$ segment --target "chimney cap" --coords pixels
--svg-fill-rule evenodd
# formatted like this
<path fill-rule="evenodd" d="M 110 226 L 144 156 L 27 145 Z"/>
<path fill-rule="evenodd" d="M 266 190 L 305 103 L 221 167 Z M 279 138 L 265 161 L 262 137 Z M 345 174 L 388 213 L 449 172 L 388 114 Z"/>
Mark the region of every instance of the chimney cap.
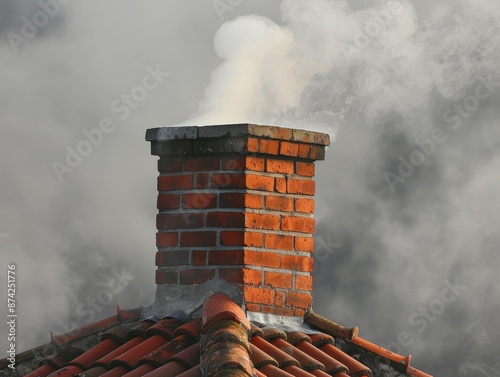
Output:
<path fill-rule="evenodd" d="M 312 131 L 300 129 L 293 129 L 281 127 L 245 123 L 241 124 L 232 124 L 201 126 L 170 126 L 148 129 L 146 132 L 146 141 L 169 141 L 183 139 L 193 139 L 252 136 L 260 138 L 269 138 L 271 139 L 304 142 L 326 146 L 330 145 L 330 138 L 328 134 Z"/>

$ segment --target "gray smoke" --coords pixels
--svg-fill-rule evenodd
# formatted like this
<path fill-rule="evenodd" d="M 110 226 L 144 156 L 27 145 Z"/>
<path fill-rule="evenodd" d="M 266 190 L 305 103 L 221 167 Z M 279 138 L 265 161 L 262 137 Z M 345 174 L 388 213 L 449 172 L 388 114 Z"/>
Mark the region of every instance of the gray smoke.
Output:
<path fill-rule="evenodd" d="M 498 116 L 500 6 L 491 1 L 436 2 L 287 0 L 281 4 L 262 1 L 242 2 L 240 6 L 216 7 L 220 2 L 147 3 L 77 2 L 61 5 L 55 16 L 15 54 L 8 36 L 11 31 L 21 35 L 24 15 L 29 21 L 40 8 L 8 0 L 0 8 L 1 132 L 2 179 L 0 224 L 2 269 L 14 261 L 18 267 L 19 351 L 47 342 L 49 331 L 59 332 L 114 314 L 116 304 L 130 308 L 154 301 L 155 161 L 143 139 L 145 129 L 166 124 L 207 124 L 249 122 L 307 128 L 330 133 L 336 142 L 327 150 L 327 161 L 317 163 L 315 311 L 347 326 L 360 326 L 360 336 L 400 353 L 413 355 L 412 365 L 437 376 L 498 376 L 497 356 L 500 345 L 497 322 L 499 309 L 498 270 L 499 180 L 496 171 L 500 162 Z M 65 161 L 68 146 L 73 148 L 106 117 L 116 126 L 60 183 L 51 163 Z M 112 110 L 112 103 L 141 83 L 149 67 L 158 67 L 169 75 L 126 115 Z M 0 351 L 5 354 L 6 342 L 0 342 Z M 93 300 L 107 303 L 93 308 Z M 3 289 L 0 300 L 7 300 Z"/>

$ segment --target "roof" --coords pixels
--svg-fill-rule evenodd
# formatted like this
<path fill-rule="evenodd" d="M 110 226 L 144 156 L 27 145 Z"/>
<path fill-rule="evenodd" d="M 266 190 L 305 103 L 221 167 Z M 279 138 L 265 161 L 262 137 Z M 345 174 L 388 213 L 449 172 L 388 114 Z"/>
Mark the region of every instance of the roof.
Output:
<path fill-rule="evenodd" d="M 116 315 L 67 334 L 52 336 L 51 343 L 33 350 L 17 355 L 18 371 L 28 377 L 69 377 L 78 376 L 93 377 L 144 376 L 151 377 L 234 376 L 249 377 L 332 376 L 337 377 L 358 376 L 402 376 L 431 377 L 410 366 L 411 357 L 398 355 L 360 338 L 356 327 L 348 329 L 312 312 L 308 313 L 301 323 L 288 323 L 280 317 L 276 323 L 276 316 L 263 316 L 257 320 L 253 318 L 248 319 L 241 307 L 229 297 L 221 293 L 217 293 L 205 301 L 201 318 L 191 318 L 179 311 L 160 319 L 155 316 L 140 320 L 140 310 L 123 310 L 119 307 Z M 5 359 L 0 361 L 0 369 L 8 367 Z"/>

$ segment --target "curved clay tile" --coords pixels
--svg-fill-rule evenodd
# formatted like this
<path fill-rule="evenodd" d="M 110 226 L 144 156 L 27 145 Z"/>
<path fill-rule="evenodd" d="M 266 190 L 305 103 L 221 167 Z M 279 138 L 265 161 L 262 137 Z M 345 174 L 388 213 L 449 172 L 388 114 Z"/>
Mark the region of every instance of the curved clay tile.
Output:
<path fill-rule="evenodd" d="M 214 324 L 223 319 L 229 319 L 241 323 L 249 332 L 251 329 L 250 323 L 242 309 L 237 303 L 226 295 L 221 293 L 217 293 L 209 298 L 203 305 L 203 320 L 202 333 L 204 333 Z"/>

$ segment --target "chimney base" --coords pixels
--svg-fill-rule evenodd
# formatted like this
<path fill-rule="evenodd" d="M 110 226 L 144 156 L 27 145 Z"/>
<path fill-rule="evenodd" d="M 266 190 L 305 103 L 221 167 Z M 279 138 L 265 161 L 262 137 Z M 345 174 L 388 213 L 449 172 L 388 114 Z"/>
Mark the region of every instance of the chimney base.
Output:
<path fill-rule="evenodd" d="M 221 279 L 213 279 L 201 284 L 189 285 L 167 284 L 157 286 L 155 302 L 152 306 L 152 312 L 161 318 L 181 308 L 184 313 L 194 318 L 201 317 L 201 312 L 203 305 L 208 297 L 210 297 L 216 293 L 224 293 L 236 302 L 238 305 L 243 306 L 243 292 L 235 283 L 231 283 Z"/>

